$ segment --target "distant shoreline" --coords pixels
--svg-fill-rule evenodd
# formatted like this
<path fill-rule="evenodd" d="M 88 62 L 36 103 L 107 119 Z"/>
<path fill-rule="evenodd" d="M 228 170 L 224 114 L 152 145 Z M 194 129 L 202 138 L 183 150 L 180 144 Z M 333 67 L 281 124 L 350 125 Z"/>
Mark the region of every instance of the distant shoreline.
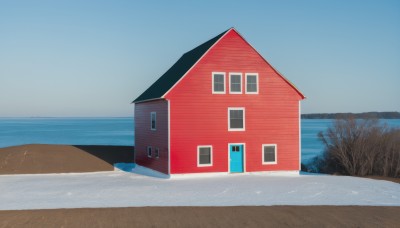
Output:
<path fill-rule="evenodd" d="M 353 113 L 349 112 L 347 113 L 317 113 L 301 114 L 301 119 L 333 119 L 350 117 L 355 118 L 366 118 L 389 119 L 400 119 L 400 112 L 371 112 Z M 22 116 L 17 117 L 3 116 L 5 117 L 0 117 L 0 119 L 110 119 L 120 119 L 133 118 L 133 116 L 122 116 L 102 117 L 96 116 L 98 117 L 94 117 L 84 116 L 86 117 L 73 116 L 69 117 L 65 116 L 56 117 L 48 116 L 42 116 L 20 117 Z"/>
<path fill-rule="evenodd" d="M 345 118 L 349 117 L 356 118 L 367 118 L 388 119 L 400 119 L 400 112 L 365 112 L 361 113 L 320 113 L 306 114 L 302 114 L 301 117 L 303 119 L 328 119 Z"/>
<path fill-rule="evenodd" d="M 74 117 L 61 117 L 63 116 L 57 117 L 50 117 L 52 116 L 47 117 L 43 116 L 45 117 L 9 117 L 5 116 L 7 117 L 0 117 L 0 119 L 105 119 L 122 118 L 120 119 L 127 118 L 133 118 L 133 116 L 121 117 L 87 117 L 78 117 L 80 116 Z"/>

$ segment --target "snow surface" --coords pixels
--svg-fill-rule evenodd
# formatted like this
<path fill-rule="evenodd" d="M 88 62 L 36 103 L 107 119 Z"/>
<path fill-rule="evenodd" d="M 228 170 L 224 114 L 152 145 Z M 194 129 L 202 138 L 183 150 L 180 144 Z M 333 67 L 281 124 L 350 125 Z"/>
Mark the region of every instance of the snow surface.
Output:
<path fill-rule="evenodd" d="M 400 206 L 400 184 L 387 181 L 353 177 L 321 175 L 308 175 L 230 174 L 206 177 L 167 179 L 154 176 L 137 166 L 132 172 L 117 171 L 92 173 L 62 174 L 10 175 L 0 176 L 0 210 L 72 208 L 113 207 L 170 206 L 227 206 L 250 205 L 359 205 Z"/>

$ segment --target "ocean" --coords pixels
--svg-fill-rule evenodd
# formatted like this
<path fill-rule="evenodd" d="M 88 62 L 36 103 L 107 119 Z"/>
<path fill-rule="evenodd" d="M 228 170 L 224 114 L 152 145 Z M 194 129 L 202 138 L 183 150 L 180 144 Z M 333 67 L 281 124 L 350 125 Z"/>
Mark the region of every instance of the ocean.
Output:
<path fill-rule="evenodd" d="M 321 131 L 325 131 L 328 127 L 332 125 L 333 120 L 329 119 L 302 119 L 301 126 L 301 143 L 302 153 L 302 163 L 307 163 L 311 161 L 314 157 L 319 155 L 323 152 L 324 146 L 318 139 L 317 134 Z M 380 122 L 385 123 L 390 127 L 400 127 L 400 119 L 381 119 Z"/>
<path fill-rule="evenodd" d="M 10 146 L 25 144 L 59 144 L 82 145 L 111 145 L 132 146 L 134 139 L 134 123 L 133 118 L 0 118 L 0 148 Z"/>
<path fill-rule="evenodd" d="M 132 117 L 128 118 L 0 118 L 0 148 L 24 144 L 59 144 L 82 145 L 110 145 L 133 146 L 134 142 L 134 122 Z M 322 119 L 303 119 L 301 133 L 302 162 L 307 163 L 314 157 L 322 153 L 323 147 L 317 136 L 318 132 L 324 131 L 332 124 L 332 120 Z M 400 119 L 392 120 L 380 120 L 386 122 L 389 126 L 400 127 Z"/>

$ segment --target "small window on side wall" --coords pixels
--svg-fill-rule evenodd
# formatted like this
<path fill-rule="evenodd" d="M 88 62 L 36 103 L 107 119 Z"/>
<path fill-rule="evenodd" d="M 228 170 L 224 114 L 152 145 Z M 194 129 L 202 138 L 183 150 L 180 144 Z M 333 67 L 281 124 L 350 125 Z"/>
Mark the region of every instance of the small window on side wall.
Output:
<path fill-rule="evenodd" d="M 215 94 L 225 94 L 225 73 L 223 72 L 213 72 L 212 75 L 212 93 Z"/>
<path fill-rule="evenodd" d="M 265 164 L 277 164 L 277 145 L 275 144 L 263 144 L 262 147 L 262 163 Z"/>
<path fill-rule="evenodd" d="M 212 146 L 198 146 L 197 150 L 198 156 L 198 164 L 196 164 L 200 167 L 207 166 L 212 166 Z"/>
<path fill-rule="evenodd" d="M 157 146 L 155 149 L 155 158 L 159 158 L 159 149 Z"/>
<path fill-rule="evenodd" d="M 246 88 L 245 93 L 248 94 L 258 94 L 258 75 L 257 73 L 246 73 Z"/>
<path fill-rule="evenodd" d="M 151 112 L 151 130 L 156 130 L 156 112 Z"/>
<path fill-rule="evenodd" d="M 149 146 L 147 148 L 147 155 L 150 159 L 152 156 L 152 148 L 153 147 Z"/>

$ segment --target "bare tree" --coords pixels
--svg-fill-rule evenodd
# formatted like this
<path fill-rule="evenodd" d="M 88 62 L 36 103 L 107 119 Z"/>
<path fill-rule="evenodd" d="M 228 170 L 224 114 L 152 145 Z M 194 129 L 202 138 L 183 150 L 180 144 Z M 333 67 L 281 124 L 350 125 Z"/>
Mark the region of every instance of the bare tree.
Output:
<path fill-rule="evenodd" d="M 318 170 L 328 173 L 337 173 L 347 175 L 363 176 L 370 175 L 379 175 L 395 177 L 400 177 L 400 129 L 396 128 L 390 128 L 385 125 L 381 125 L 377 119 L 356 119 L 349 117 L 340 119 L 336 119 L 331 127 L 324 132 L 319 132 L 318 136 L 325 146 L 325 149 L 323 157 L 314 161 L 314 166 L 317 166 Z"/>

